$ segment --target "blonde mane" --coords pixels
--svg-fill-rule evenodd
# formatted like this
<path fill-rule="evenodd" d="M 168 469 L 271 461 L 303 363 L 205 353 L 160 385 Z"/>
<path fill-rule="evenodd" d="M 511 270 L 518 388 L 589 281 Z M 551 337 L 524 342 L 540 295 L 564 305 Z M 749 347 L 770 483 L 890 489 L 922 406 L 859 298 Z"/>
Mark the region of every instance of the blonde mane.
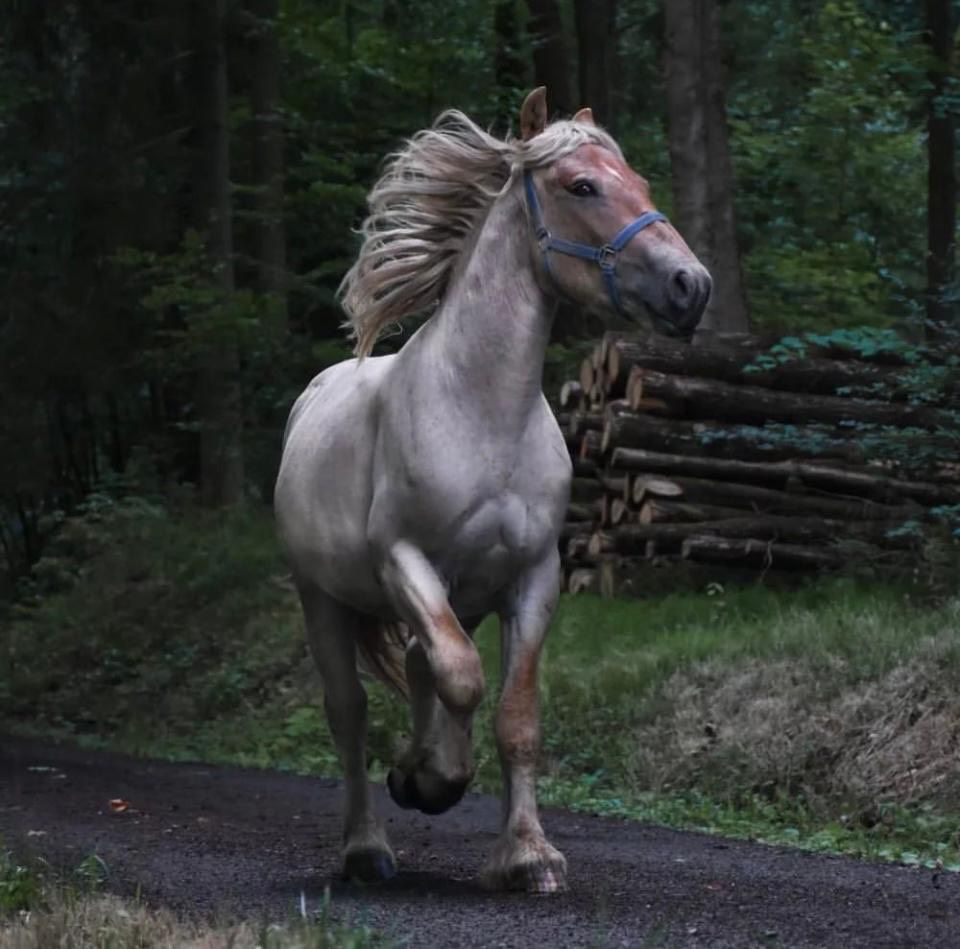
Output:
<path fill-rule="evenodd" d="M 472 231 L 482 222 L 491 204 L 510 185 L 518 169 L 548 165 L 586 143 L 598 144 L 620 155 L 620 150 L 610 135 L 594 125 L 569 121 L 555 122 L 529 141 L 511 138 L 501 141 L 482 130 L 462 112 L 452 110 L 442 113 L 431 128 L 418 132 L 397 152 L 388 157 L 384 172 L 368 196 L 369 213 L 361 227 L 363 241 L 359 256 L 342 281 L 339 292 L 356 345 L 355 353 L 362 358 L 368 355 L 385 327 L 415 314 L 431 312 L 443 298 L 451 274 Z"/>

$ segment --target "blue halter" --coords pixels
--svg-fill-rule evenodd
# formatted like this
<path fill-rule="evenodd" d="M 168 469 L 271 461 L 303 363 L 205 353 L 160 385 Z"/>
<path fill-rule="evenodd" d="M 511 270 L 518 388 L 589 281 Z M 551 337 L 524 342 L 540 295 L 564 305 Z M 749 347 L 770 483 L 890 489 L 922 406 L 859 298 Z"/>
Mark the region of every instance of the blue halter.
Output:
<path fill-rule="evenodd" d="M 657 211 L 647 211 L 619 231 L 612 240 L 600 247 L 553 237 L 545 225 L 530 170 L 525 170 L 524 175 L 524 185 L 531 222 L 541 251 L 545 268 L 555 286 L 559 288 L 550 263 L 549 251 L 554 251 L 594 262 L 599 265 L 609 297 L 617 312 L 624 314 L 617 284 L 615 271 L 620 252 L 637 233 L 654 223 L 668 220 L 663 214 Z"/>

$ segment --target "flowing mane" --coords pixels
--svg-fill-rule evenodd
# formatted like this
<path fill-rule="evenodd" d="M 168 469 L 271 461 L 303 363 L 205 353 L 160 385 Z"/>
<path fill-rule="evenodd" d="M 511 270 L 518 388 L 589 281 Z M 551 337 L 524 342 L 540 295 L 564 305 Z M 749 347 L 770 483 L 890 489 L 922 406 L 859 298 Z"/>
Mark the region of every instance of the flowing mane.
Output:
<path fill-rule="evenodd" d="M 369 213 L 361 227 L 363 241 L 359 256 L 342 281 L 339 291 L 356 342 L 355 353 L 362 358 L 370 353 L 384 327 L 412 315 L 431 311 L 441 300 L 468 236 L 480 224 L 494 200 L 510 184 L 517 169 L 550 164 L 584 144 L 599 144 L 620 156 L 620 149 L 608 134 L 594 125 L 569 121 L 555 122 L 529 141 L 512 138 L 501 140 L 489 135 L 459 110 L 443 112 L 431 128 L 418 132 L 397 152 L 389 156 L 384 172 L 368 196 Z"/>

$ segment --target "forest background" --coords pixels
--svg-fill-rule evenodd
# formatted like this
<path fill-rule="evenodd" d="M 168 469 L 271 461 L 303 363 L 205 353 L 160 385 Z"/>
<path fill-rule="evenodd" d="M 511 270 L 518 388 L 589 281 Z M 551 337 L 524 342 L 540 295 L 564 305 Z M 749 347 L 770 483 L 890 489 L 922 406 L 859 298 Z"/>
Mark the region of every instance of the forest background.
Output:
<path fill-rule="evenodd" d="M 951 0 L 743 0 L 721 4 L 689 0 L 216 0 L 73 0 L 57 4 L 6 0 L 0 56 L 0 525 L 4 593 L 23 582 L 61 520 L 95 490 L 165 494 L 192 484 L 208 506 L 269 499 L 285 416 L 296 394 L 317 371 L 349 354 L 335 289 L 355 254 L 364 200 L 385 155 L 447 107 L 458 107 L 500 135 L 509 132 L 528 88 L 545 83 L 554 115 L 590 105 L 714 274 L 717 290 L 708 321 L 716 328 L 827 332 L 863 328 L 894 330 L 910 341 L 938 339 L 957 321 L 956 216 L 957 13 Z M 602 325 L 591 314 L 563 312 L 547 366 L 548 386 Z"/>

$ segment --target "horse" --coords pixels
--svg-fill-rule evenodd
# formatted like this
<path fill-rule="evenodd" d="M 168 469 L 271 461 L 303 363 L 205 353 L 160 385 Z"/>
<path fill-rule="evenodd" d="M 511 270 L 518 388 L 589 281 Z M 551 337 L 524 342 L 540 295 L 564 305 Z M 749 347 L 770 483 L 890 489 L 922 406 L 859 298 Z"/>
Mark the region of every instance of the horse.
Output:
<path fill-rule="evenodd" d="M 548 894 L 566 889 L 566 859 L 546 838 L 538 814 L 534 780 L 539 741 L 538 666 L 541 648 L 559 597 L 559 536 L 569 496 L 572 467 L 562 434 L 541 390 L 542 367 L 558 300 L 640 321 L 646 313 L 663 333 L 688 337 L 704 312 L 711 278 L 667 219 L 653 207 L 647 182 L 627 165 L 615 140 L 583 108 L 570 119 L 548 123 L 545 88 L 529 93 L 520 110 L 520 135 L 502 140 L 484 131 L 459 110 L 446 111 L 386 160 L 384 172 L 370 193 L 359 256 L 344 278 L 339 292 L 356 342 L 355 357 L 321 371 L 295 402 L 287 424 L 275 494 L 277 531 L 303 608 L 308 641 L 323 683 L 325 710 L 345 775 L 343 877 L 369 884 L 393 877 L 397 863 L 369 792 L 365 756 L 367 698 L 357 662 L 397 689 L 410 702 L 413 738 L 387 777 L 388 790 L 396 805 L 438 815 L 458 803 L 474 776 L 470 723 L 486 687 L 473 633 L 485 615 L 500 619 L 501 685 L 493 726 L 503 775 L 501 827 L 480 879 L 488 887 Z M 414 315 L 429 316 L 395 355 L 370 355 L 384 328 Z"/>

